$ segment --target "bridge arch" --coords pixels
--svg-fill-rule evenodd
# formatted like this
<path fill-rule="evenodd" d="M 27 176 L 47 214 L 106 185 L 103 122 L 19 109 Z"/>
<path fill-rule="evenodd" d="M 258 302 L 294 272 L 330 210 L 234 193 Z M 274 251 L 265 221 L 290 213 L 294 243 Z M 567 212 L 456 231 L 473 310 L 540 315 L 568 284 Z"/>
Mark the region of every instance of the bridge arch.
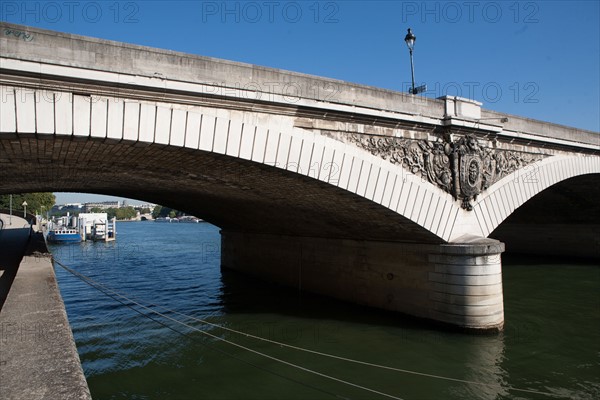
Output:
<path fill-rule="evenodd" d="M 517 209 L 538 194 L 556 184 L 574 177 L 590 174 L 600 174 L 600 158 L 592 156 L 574 156 L 558 155 L 545 158 L 527 166 L 503 178 L 479 196 L 473 208 L 473 214 L 483 237 L 487 237 L 495 230 Z"/>
<path fill-rule="evenodd" d="M 275 180 L 275 170 L 284 175 L 288 187 L 294 177 L 303 179 L 302 185 L 310 186 L 319 182 L 338 189 L 337 196 L 348 193 L 367 202 L 346 203 L 354 216 L 347 218 L 337 214 L 334 219 L 344 229 L 318 228 L 319 232 L 340 237 L 348 237 L 438 243 L 460 241 L 465 234 L 487 237 L 515 210 L 535 195 L 560 181 L 584 174 L 600 173 L 600 159 L 594 156 L 558 155 L 544 158 L 505 177 L 479 195 L 471 211 L 464 211 L 451 195 L 399 165 L 391 163 L 352 144 L 294 127 L 276 117 L 249 117 L 247 113 L 168 103 L 116 97 L 83 95 L 72 92 L 41 90 L 2 86 L 0 136 L 10 140 L 4 142 L 0 162 L 9 167 L 3 181 L 7 186 L 2 191 L 20 191 L 53 190 L 94 192 L 144 198 L 156 202 L 167 202 L 187 211 L 207 213 L 206 218 L 218 226 L 244 228 L 222 217 L 227 211 L 222 208 L 211 212 L 209 204 L 198 197 L 186 201 L 185 190 L 172 200 L 156 193 L 156 186 L 149 190 L 122 182 L 110 185 L 111 172 L 125 178 L 142 180 L 144 174 L 162 170 L 178 177 L 178 184 L 188 189 L 203 179 L 213 182 L 213 189 L 220 182 L 231 189 L 251 190 L 243 181 L 252 178 L 250 170 Z M 351 226 L 373 226 L 360 234 Z M 30 168 L 21 174 L 16 173 L 14 160 L 19 160 L 18 168 Z M 90 178 L 86 183 L 78 185 L 77 174 Z M 56 181 L 59 171 L 70 165 L 71 169 Z M 199 163 L 193 152 L 202 156 L 206 163 Z M 224 171 L 207 171 L 207 164 Z M 342 210 L 329 205 L 329 211 L 335 213 Z M 247 225 L 257 227 L 257 221 L 248 220 Z M 370 211 L 362 218 L 356 218 L 366 209 Z M 318 214 L 318 221 L 327 210 L 323 209 Z M 18 145 L 11 138 L 27 142 Z M 388 226 L 380 231 L 373 225 Z M 305 211 L 311 206 L 305 203 L 301 209 Z M 45 172 L 35 171 L 34 163 Z M 97 154 L 86 160 L 85 154 Z M 34 177 L 29 187 L 23 186 Z M 70 184 L 60 179 L 73 179 Z M 139 151 L 150 145 L 151 150 Z M 289 214 L 284 218 L 294 220 Z M 239 207 L 234 201 L 230 206 Z M 212 200 L 224 200 L 213 196 Z"/>
<path fill-rule="evenodd" d="M 326 227 L 298 233 L 330 236 L 432 243 L 448 242 L 460 208 L 451 195 L 401 167 L 348 143 L 287 125 L 276 117 L 249 117 L 247 113 L 144 100 L 2 86 L 0 138 L 4 138 L 0 163 L 4 163 L 3 191 L 34 191 L 38 190 L 94 192 L 144 198 L 151 201 L 168 203 L 190 212 L 197 212 L 220 227 L 257 230 L 257 219 L 237 215 L 238 221 L 229 218 L 225 207 L 210 204 L 210 200 L 239 209 L 244 201 L 252 202 L 265 219 L 269 220 L 267 200 L 258 198 L 260 194 L 298 203 L 296 208 L 287 206 L 288 211 L 301 210 L 316 221 L 323 220 L 326 213 L 333 214 Z M 271 217 L 269 228 L 275 233 L 293 233 Z M 281 211 L 281 218 L 296 226 L 303 224 L 299 217 Z M 164 195 L 156 186 L 145 189 L 143 185 L 165 184 L 164 190 L 179 193 L 175 196 Z M 256 188 L 261 193 L 247 194 Z M 174 182 L 167 184 L 170 173 Z"/>

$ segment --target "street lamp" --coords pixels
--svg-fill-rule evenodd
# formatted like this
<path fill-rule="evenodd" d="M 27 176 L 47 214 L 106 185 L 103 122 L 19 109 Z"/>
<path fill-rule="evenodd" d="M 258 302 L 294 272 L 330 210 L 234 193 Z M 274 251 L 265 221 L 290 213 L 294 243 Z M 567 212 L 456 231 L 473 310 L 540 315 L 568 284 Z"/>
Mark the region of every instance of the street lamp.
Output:
<path fill-rule="evenodd" d="M 22 204 L 22 205 L 24 208 L 23 218 L 26 218 L 26 211 L 28 203 L 25 200 Z"/>
<path fill-rule="evenodd" d="M 411 68 L 412 84 L 412 88 L 408 91 L 412 94 L 417 94 L 422 92 L 426 90 L 426 86 L 425 85 L 415 88 L 414 68 L 413 57 L 413 53 L 414 47 L 416 40 L 416 36 L 412 32 L 411 28 L 408 28 L 408 32 L 404 39 L 406 43 L 410 53 Z"/>

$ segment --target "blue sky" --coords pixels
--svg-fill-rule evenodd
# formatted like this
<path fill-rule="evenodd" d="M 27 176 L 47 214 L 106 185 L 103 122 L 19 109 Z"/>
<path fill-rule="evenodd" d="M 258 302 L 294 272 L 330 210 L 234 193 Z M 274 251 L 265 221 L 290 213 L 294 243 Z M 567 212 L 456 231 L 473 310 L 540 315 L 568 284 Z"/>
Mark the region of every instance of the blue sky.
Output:
<path fill-rule="evenodd" d="M 409 26 L 417 37 L 414 55 L 416 82 L 429 85 L 425 96 L 459 95 L 483 102 L 483 108 L 600 132 L 600 5 L 598 1 L 231 1 L 118 1 L 58 1 L 44 2 L 4 1 L 0 4 L 1 20 L 37 27 L 279 68 L 406 92 L 410 81 L 410 59 L 403 38 Z"/>

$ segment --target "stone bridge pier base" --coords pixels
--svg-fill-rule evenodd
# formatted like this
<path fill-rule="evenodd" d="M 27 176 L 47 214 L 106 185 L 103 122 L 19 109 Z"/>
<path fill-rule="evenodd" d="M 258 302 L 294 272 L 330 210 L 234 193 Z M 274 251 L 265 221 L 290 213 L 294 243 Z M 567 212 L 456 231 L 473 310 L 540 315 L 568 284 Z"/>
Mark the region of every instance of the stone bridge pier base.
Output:
<path fill-rule="evenodd" d="M 249 274 L 273 282 L 355 303 L 398 312 L 469 330 L 501 330 L 504 322 L 501 259 L 500 255 L 504 250 L 504 244 L 496 240 L 474 237 L 465 237 L 461 242 L 441 245 L 304 237 L 222 231 L 222 267 Z"/>

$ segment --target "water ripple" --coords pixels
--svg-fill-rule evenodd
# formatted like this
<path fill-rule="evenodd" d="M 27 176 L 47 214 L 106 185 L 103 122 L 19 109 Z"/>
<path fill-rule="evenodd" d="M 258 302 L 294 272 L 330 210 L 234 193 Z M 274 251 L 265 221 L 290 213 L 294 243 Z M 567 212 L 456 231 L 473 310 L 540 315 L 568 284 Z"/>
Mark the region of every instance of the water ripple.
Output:
<path fill-rule="evenodd" d="M 600 322 L 597 295 L 600 291 L 598 267 L 590 265 L 559 265 L 546 261 L 524 265 L 517 260 L 503 262 L 506 321 L 505 334 L 494 336 L 472 336 L 439 331 L 396 315 L 350 305 L 323 297 L 292 291 L 220 270 L 220 236 L 217 228 L 206 224 L 160 224 L 144 222 L 120 224 L 118 241 L 114 243 L 87 243 L 52 247 L 53 254 L 69 267 L 148 305 L 153 304 L 228 327 L 272 340 L 393 367 L 481 383 L 460 383 L 357 366 L 298 352 L 211 327 L 207 329 L 199 322 L 157 307 L 170 317 L 184 320 L 194 327 L 292 362 L 408 399 L 503 399 L 544 397 L 514 392 L 513 387 L 553 393 L 564 398 L 600 399 L 600 355 L 598 337 Z M 182 336 L 105 296 L 57 267 L 56 272 L 84 370 L 94 399 L 298 399 L 319 399 L 331 397 L 309 387 L 316 387 L 343 397 L 361 399 L 373 398 L 368 393 L 302 373 L 219 342 L 161 317 L 152 317 L 188 336 Z M 267 373 L 224 355 L 222 351 L 308 384 L 304 386 Z"/>

